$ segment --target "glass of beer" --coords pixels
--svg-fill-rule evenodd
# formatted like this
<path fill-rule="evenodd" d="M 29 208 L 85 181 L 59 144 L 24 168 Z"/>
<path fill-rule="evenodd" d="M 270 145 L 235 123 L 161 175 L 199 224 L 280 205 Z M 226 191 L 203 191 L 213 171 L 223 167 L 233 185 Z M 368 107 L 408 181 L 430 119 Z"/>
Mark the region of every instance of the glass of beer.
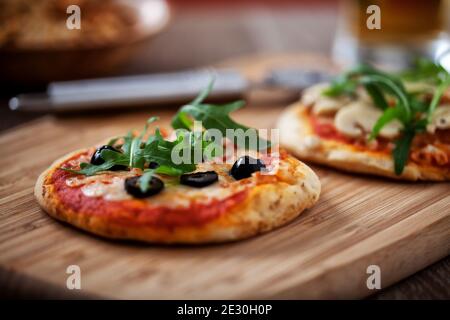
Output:
<path fill-rule="evenodd" d="M 367 62 L 384 66 L 391 69 L 401 69 L 409 66 L 418 56 L 436 59 L 441 55 L 450 50 L 450 38 L 448 34 L 448 18 L 450 11 L 450 0 L 342 0 L 340 6 L 339 25 L 333 49 L 333 57 L 339 62 L 345 65 L 361 62 Z"/>

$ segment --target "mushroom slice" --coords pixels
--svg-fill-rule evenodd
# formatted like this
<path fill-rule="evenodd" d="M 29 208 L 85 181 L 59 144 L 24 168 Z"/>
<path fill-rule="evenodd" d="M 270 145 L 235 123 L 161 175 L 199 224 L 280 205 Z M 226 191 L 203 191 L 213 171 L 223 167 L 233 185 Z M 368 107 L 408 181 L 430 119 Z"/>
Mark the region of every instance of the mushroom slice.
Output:
<path fill-rule="evenodd" d="M 323 97 L 319 98 L 317 102 L 314 105 L 312 110 L 315 115 L 322 116 L 332 115 L 334 114 L 342 108 L 344 107 L 351 101 L 349 97 L 343 96 L 342 97 L 332 98 L 327 97 Z"/>
<path fill-rule="evenodd" d="M 319 83 L 307 88 L 303 91 L 301 100 L 302 104 L 308 107 L 313 105 L 322 95 L 323 90 L 325 90 L 331 84 L 327 83 Z"/>
<path fill-rule="evenodd" d="M 430 133 L 434 133 L 436 129 L 450 129 L 450 105 L 441 105 L 435 110 L 432 116 L 430 124 L 427 127 L 427 131 Z"/>
<path fill-rule="evenodd" d="M 317 115 L 331 115 L 350 102 L 350 97 L 347 96 L 329 97 L 322 95 L 323 90 L 329 87 L 330 83 L 320 83 L 304 90 L 301 101 L 304 106 L 308 107 L 312 107 L 313 113 Z"/>
<path fill-rule="evenodd" d="M 374 105 L 364 101 L 356 101 L 339 110 L 335 117 L 334 124 L 337 130 L 346 136 L 354 138 L 361 137 L 372 131 L 373 127 L 382 114 L 382 111 L 374 106 Z M 395 138 L 399 133 L 403 125 L 397 120 L 393 120 L 383 127 L 379 134 L 382 137 L 390 139 Z"/>
<path fill-rule="evenodd" d="M 423 82 L 405 82 L 404 84 L 405 88 L 408 92 L 415 93 L 433 93 L 436 88 L 435 86 L 429 83 Z"/>

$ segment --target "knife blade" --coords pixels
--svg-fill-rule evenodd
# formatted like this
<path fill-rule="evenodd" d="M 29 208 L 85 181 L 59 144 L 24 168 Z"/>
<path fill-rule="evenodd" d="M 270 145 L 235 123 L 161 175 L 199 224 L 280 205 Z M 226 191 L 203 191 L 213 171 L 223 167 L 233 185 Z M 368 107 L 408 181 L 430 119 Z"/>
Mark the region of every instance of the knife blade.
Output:
<path fill-rule="evenodd" d="M 329 79 L 328 75 L 322 72 L 297 69 L 286 69 L 272 70 L 259 82 L 253 82 L 247 79 L 237 70 L 229 69 L 201 69 L 167 73 L 82 80 L 55 82 L 48 85 L 46 92 L 34 94 L 21 94 L 10 99 L 9 106 L 11 110 L 23 111 L 58 112 L 131 106 L 146 106 L 177 102 L 186 103 L 191 100 L 214 78 L 214 88 L 209 97 L 213 99 L 227 99 L 242 95 L 253 88 L 284 88 L 290 90 L 300 90 L 315 83 Z"/>

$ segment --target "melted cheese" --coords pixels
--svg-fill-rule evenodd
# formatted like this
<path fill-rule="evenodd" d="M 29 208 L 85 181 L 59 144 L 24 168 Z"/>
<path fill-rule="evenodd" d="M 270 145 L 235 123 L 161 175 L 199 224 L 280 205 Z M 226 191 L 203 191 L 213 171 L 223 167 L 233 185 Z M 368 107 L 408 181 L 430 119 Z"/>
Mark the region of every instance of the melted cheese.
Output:
<path fill-rule="evenodd" d="M 127 193 L 124 187 L 124 182 L 126 178 L 136 175 L 136 171 L 119 171 L 115 172 L 109 172 L 102 174 L 91 176 L 77 176 L 66 179 L 66 185 L 70 187 L 81 187 L 81 190 L 84 195 L 90 197 L 103 197 L 107 200 L 122 200 L 132 198 Z"/>
<path fill-rule="evenodd" d="M 350 102 L 350 98 L 346 96 L 334 97 L 328 97 L 323 95 L 322 93 L 328 86 L 329 88 L 329 83 L 320 83 L 304 90 L 302 97 L 302 103 L 307 107 L 312 107 L 312 112 L 317 115 L 329 115 L 333 114 L 341 108 Z"/>
<path fill-rule="evenodd" d="M 321 140 L 319 137 L 311 135 L 312 136 L 305 136 L 303 140 L 303 147 L 306 149 L 311 150 L 318 149 L 321 145 Z"/>
<path fill-rule="evenodd" d="M 104 197 L 105 200 L 123 200 L 132 198 L 126 191 L 124 187 L 124 178 L 118 177 L 113 177 L 110 183 L 107 184 L 101 181 L 95 181 L 88 184 L 84 185 L 81 189 L 84 195 L 90 197 Z"/>
<path fill-rule="evenodd" d="M 427 131 L 431 133 L 433 133 L 438 129 L 450 129 L 450 105 L 443 105 L 436 108 L 436 109 L 433 114 L 430 123 L 427 127 Z"/>
<path fill-rule="evenodd" d="M 192 203 L 192 199 L 205 202 L 224 199 L 249 187 L 256 185 L 256 179 L 252 179 L 243 183 L 234 179 L 229 173 L 233 163 L 239 157 L 244 154 L 241 150 L 230 155 L 230 158 L 224 164 L 219 161 L 214 161 L 198 164 L 195 172 L 214 171 L 218 174 L 218 182 L 204 188 L 195 188 L 179 184 L 177 179 L 165 176 L 157 176 L 165 182 L 165 187 L 161 193 L 143 200 L 151 202 L 154 205 L 162 205 L 170 208 L 189 207 Z M 89 177 L 83 176 L 77 176 L 66 179 L 66 185 L 73 188 L 79 187 L 84 195 L 88 197 L 100 197 L 110 201 L 116 201 L 130 199 L 134 199 L 126 191 L 124 186 L 126 178 L 141 174 L 140 170 L 134 169 L 131 171 L 109 171 Z M 264 157 L 264 155 L 253 151 L 245 153 L 257 158 Z M 275 166 L 265 174 L 275 174 L 278 167 Z M 73 164 L 79 165 L 79 161 Z"/>

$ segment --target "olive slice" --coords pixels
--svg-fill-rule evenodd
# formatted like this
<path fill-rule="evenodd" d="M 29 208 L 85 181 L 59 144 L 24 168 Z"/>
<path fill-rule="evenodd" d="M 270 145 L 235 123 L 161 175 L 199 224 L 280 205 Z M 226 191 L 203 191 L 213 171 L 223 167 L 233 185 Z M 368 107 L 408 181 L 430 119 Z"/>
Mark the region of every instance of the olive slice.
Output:
<path fill-rule="evenodd" d="M 98 148 L 97 148 L 91 158 L 90 163 L 94 165 L 100 165 L 104 163 L 105 161 L 101 156 L 101 152 L 104 150 L 108 150 L 116 152 L 120 152 L 120 151 L 109 145 L 104 145 Z M 125 170 L 128 168 L 127 167 L 123 165 L 115 165 L 108 170 L 112 170 L 111 171 Z"/>
<path fill-rule="evenodd" d="M 212 184 L 218 181 L 218 176 L 216 172 L 212 171 L 208 171 L 204 172 L 198 172 L 180 175 L 180 183 L 184 185 L 187 185 L 192 187 L 201 188 Z"/>
<path fill-rule="evenodd" d="M 230 172 L 231 176 L 233 176 L 236 180 L 240 180 L 246 178 L 251 177 L 252 173 L 259 171 L 264 168 L 266 168 L 265 164 L 259 159 L 255 159 L 249 156 L 242 156 L 234 163 Z"/>
<path fill-rule="evenodd" d="M 159 164 L 157 162 L 151 161 L 148 166 L 149 169 L 155 169 L 159 167 Z"/>
<path fill-rule="evenodd" d="M 101 156 L 101 152 L 104 150 L 108 150 L 116 152 L 120 152 L 118 150 L 111 146 L 107 145 L 104 145 L 100 147 L 96 149 L 96 150 L 92 156 L 90 162 L 91 164 L 96 165 L 100 165 L 104 163 L 105 161 Z"/>
<path fill-rule="evenodd" d="M 126 178 L 124 183 L 126 192 L 136 198 L 144 198 L 155 195 L 162 191 L 164 187 L 163 181 L 156 177 L 152 177 L 149 182 L 149 186 L 146 192 L 142 192 L 139 185 L 139 180 L 140 176 L 135 176 L 133 177 Z"/>

